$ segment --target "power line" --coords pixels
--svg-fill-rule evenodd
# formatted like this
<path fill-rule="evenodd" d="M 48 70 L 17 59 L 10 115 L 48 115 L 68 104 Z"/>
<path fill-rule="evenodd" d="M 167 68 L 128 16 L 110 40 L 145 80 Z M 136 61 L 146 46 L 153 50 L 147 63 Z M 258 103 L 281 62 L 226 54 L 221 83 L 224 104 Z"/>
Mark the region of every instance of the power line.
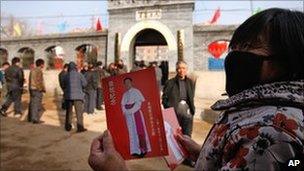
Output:
<path fill-rule="evenodd" d="M 37 19 L 54 18 L 70 18 L 83 17 L 100 16 L 108 16 L 108 13 L 93 13 L 91 14 L 84 14 L 66 15 L 54 15 L 36 16 L 25 16 L 15 17 L 14 15 L 14 18 L 19 19 Z M 194 10 L 194 13 L 201 12 L 210 11 L 214 11 L 217 9 L 209 9 L 205 8 L 207 9 L 200 9 Z M 249 11 L 249 9 L 221 9 L 221 11 L 239 11 Z M 8 19 L 11 17 L 7 16 L 3 16 L 0 18 L 4 19 Z"/>
<path fill-rule="evenodd" d="M 96 14 L 85 14 L 69 15 L 58 15 L 42 16 L 27 16 L 15 17 L 14 15 L 14 18 L 19 19 L 34 19 L 49 18 L 67 18 L 80 17 L 84 17 L 99 16 L 108 16 L 108 14 L 106 13 L 98 13 Z M 11 18 L 7 16 L 5 17 L 0 17 L 3 19 L 9 19 Z"/>
<path fill-rule="evenodd" d="M 246 8 L 232 9 L 222 9 L 220 8 L 221 11 L 249 11 L 251 10 Z M 194 10 L 194 12 L 209 11 L 214 11 L 218 9 L 210 9 L 206 8 L 202 9 L 203 8 Z"/>
<path fill-rule="evenodd" d="M 108 17 L 108 13 L 93 13 L 89 14 L 84 14 L 66 15 L 54 15 L 36 16 L 19 16 L 21 17 L 12 16 L 16 19 L 30 19 L 28 20 L 35 19 L 45 19 L 50 18 L 48 19 L 55 18 L 53 19 L 64 18 L 73 18 L 90 17 L 94 16 L 99 17 L 97 16 L 104 17 Z M 221 12 L 251 12 L 253 11 L 253 7 L 249 8 L 251 9 L 245 8 L 225 9 L 221 9 Z M 201 8 L 193 11 L 194 15 L 196 14 L 213 11 L 218 10 L 216 9 L 205 8 Z M 1 16 L 1 19 L 5 20 L 10 19 L 10 16 Z M 295 10 L 299 10 L 301 8 L 292 8 Z M 304 9 L 304 0 L 303 2 L 303 11 Z"/>
<path fill-rule="evenodd" d="M 96 16 L 97 17 L 103 17 L 107 18 L 109 15 L 106 13 L 98 13 L 94 14 L 87 14 L 69 15 L 63 15 L 37 16 L 29 16 L 13 17 L 15 19 L 23 19 L 27 20 L 40 19 L 52 19 L 69 18 L 80 18 Z M 197 10 L 194 10 L 193 12 L 194 16 L 199 14 L 206 13 L 214 12 L 217 9 L 201 9 Z M 251 12 L 251 9 L 221 9 L 221 12 Z M 1 16 L 1 19 L 4 20 L 8 20 L 12 17 L 7 16 Z M 130 17 L 124 16 L 121 18 L 132 18 L 134 17 Z M 295 10 L 299 10 L 301 8 L 292 8 Z M 179 18 L 179 16 L 176 16 L 176 18 Z M 303 8 L 304 10 L 304 7 Z"/>

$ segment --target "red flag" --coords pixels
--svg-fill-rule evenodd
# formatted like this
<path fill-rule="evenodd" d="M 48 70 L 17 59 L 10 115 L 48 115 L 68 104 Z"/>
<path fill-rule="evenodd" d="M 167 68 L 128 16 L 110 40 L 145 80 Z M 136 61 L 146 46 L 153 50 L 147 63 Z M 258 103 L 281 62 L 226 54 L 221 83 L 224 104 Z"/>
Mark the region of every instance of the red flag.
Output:
<path fill-rule="evenodd" d="M 102 31 L 102 26 L 100 21 L 99 18 L 98 18 L 96 26 L 96 31 Z"/>
<path fill-rule="evenodd" d="M 219 18 L 221 14 L 220 9 L 219 7 L 215 12 L 211 21 L 210 20 L 210 24 L 215 24 Z"/>

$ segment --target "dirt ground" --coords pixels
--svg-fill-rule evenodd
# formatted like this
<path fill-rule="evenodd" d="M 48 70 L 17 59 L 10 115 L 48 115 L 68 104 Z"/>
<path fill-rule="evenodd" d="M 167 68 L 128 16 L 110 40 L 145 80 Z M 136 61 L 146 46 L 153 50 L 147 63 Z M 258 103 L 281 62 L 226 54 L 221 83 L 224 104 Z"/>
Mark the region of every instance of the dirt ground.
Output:
<path fill-rule="evenodd" d="M 83 133 L 75 133 L 75 117 L 73 121 L 73 130 L 67 133 L 64 129 L 65 112 L 59 109 L 60 107 L 60 101 L 56 98 L 44 98 L 44 106 L 46 110 L 41 119 L 46 122 L 37 126 L 30 123 L 26 122 L 28 101 L 26 95 L 23 99 L 23 114 L 21 118 L 14 118 L 13 115 L 12 109 L 9 110 L 9 114 L 7 118 L 1 117 L 1 146 L 0 150 L 1 160 L 1 170 L 91 170 L 87 162 L 91 141 L 106 129 L 106 124 L 105 111 L 98 111 L 96 115 L 84 115 L 84 123 L 88 131 Z M 129 161 L 126 162 L 130 170 L 169 170 L 163 158 L 159 157 L 158 158 L 140 159 Z M 201 145 L 211 127 L 211 124 L 196 118 L 194 124 L 193 138 Z M 175 170 L 193 170 L 191 168 L 181 165 Z"/>

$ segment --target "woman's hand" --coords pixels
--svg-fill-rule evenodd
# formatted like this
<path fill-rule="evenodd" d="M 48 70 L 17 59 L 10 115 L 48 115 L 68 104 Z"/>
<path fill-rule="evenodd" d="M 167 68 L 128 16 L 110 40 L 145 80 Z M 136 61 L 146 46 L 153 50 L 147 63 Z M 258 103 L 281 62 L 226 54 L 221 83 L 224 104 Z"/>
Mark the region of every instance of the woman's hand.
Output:
<path fill-rule="evenodd" d="M 201 148 L 202 147 L 198 144 L 187 135 L 183 135 L 180 131 L 180 133 L 175 134 L 175 137 L 177 141 L 188 153 L 189 157 L 192 161 L 196 162 L 199 156 Z"/>
<path fill-rule="evenodd" d="M 128 170 L 127 168 L 124 160 L 119 153 L 115 150 L 112 137 L 109 131 L 105 131 L 102 135 L 94 139 L 91 145 L 90 155 L 88 161 L 89 164 L 94 171 L 118 170 L 123 171 Z"/>

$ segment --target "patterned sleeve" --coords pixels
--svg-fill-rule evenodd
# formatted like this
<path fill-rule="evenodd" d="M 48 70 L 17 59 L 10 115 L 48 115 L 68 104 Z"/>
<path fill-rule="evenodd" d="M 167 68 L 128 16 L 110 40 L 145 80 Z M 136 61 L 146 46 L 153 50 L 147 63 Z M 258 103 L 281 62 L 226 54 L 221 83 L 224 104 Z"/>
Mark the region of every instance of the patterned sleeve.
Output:
<path fill-rule="evenodd" d="M 226 170 L 226 169 L 231 170 L 247 169 L 252 170 L 282 170 L 299 169 L 301 168 L 290 168 L 288 165 L 290 160 L 300 160 L 303 156 L 302 146 L 297 142 L 298 140 L 291 135 L 287 133 L 283 130 L 277 127 L 273 126 L 260 126 L 257 124 L 246 127 L 242 127 L 230 135 L 223 147 L 223 153 L 222 158 L 223 164 L 221 169 Z"/>
<path fill-rule="evenodd" d="M 303 169 L 303 164 L 292 168 L 288 165 L 291 160 L 300 160 L 300 163 L 304 163 L 303 148 L 302 143 L 293 134 L 285 130 L 296 128 L 295 123 L 287 123 L 282 120 L 281 124 L 289 125 L 284 128 L 274 125 L 269 126 L 265 125 L 261 126 L 258 124 L 251 124 L 247 126 L 238 126 L 231 128 L 229 124 L 215 124 L 206 141 L 200 153 L 199 159 L 196 164 L 196 170 L 291 170 L 289 169 L 299 170 Z"/>

